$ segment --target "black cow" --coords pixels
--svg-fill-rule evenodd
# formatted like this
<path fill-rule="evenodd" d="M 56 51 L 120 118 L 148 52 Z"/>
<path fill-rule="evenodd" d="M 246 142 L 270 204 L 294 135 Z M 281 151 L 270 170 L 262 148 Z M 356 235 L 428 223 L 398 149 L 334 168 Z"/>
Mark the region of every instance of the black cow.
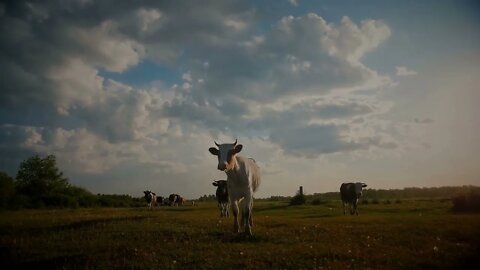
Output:
<path fill-rule="evenodd" d="M 227 182 L 228 181 L 224 180 L 213 181 L 212 185 L 217 187 L 216 192 L 216 197 L 218 202 L 218 206 L 220 209 L 220 216 L 223 217 L 228 217 L 229 215 L 229 210 L 228 212 L 229 204 L 229 200 L 227 186 Z"/>
<path fill-rule="evenodd" d="M 184 200 L 180 195 L 176 194 L 170 194 L 169 196 L 169 200 L 170 206 L 174 206 L 183 205 Z"/>
<path fill-rule="evenodd" d="M 362 188 L 366 187 L 368 186 L 364 183 L 358 182 L 354 183 L 342 183 L 340 190 L 344 211 L 344 216 L 346 213 L 346 205 L 349 204 L 350 206 L 350 214 L 352 215 L 355 213 L 357 216 L 358 214 L 357 206 L 358 200 L 362 195 Z"/>
<path fill-rule="evenodd" d="M 166 198 L 165 198 L 162 196 L 158 196 L 156 202 L 157 200 L 157 205 L 160 206 L 164 205 L 164 202 Z"/>
<path fill-rule="evenodd" d="M 152 209 L 156 204 L 156 194 L 154 192 L 150 191 L 146 190 L 148 191 L 144 191 L 145 196 L 144 196 L 148 204 L 149 209 Z"/>

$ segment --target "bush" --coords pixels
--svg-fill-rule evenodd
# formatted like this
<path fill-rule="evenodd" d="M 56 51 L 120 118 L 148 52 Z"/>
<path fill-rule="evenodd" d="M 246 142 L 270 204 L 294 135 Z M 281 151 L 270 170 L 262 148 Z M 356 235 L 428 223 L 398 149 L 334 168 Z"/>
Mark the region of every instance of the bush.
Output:
<path fill-rule="evenodd" d="M 384 203 L 387 204 L 391 204 L 391 201 L 387 199 Z"/>
<path fill-rule="evenodd" d="M 476 190 L 478 191 L 470 191 L 469 193 L 465 194 L 459 194 L 453 197 L 452 200 L 453 206 L 452 210 L 455 212 L 480 212 L 480 191 Z"/>
<path fill-rule="evenodd" d="M 98 205 L 97 198 L 96 196 L 92 195 L 84 195 L 82 196 L 77 198 L 78 203 L 80 207 L 93 207 Z"/>
<path fill-rule="evenodd" d="M 372 200 L 372 204 L 378 204 L 381 202 L 379 200 L 375 198 L 375 199 Z"/>
<path fill-rule="evenodd" d="M 16 210 L 26 208 L 32 208 L 32 204 L 30 199 L 28 196 L 22 195 L 16 195 L 11 199 L 10 204 L 8 207 L 8 208 Z"/>
<path fill-rule="evenodd" d="M 311 204 L 314 205 L 319 205 L 328 203 L 330 201 L 324 200 L 323 200 L 320 198 L 316 198 L 312 200 Z"/>
<path fill-rule="evenodd" d="M 306 199 L 304 194 L 298 194 L 294 196 L 290 201 L 290 205 L 302 205 L 306 203 Z"/>
<path fill-rule="evenodd" d="M 396 204 L 400 204 L 403 202 L 399 199 L 396 199 L 395 202 Z"/>
<path fill-rule="evenodd" d="M 79 206 L 78 201 L 73 197 L 61 194 L 57 194 L 53 195 L 43 196 L 42 200 L 46 207 L 74 208 L 78 208 Z"/>
<path fill-rule="evenodd" d="M 363 204 L 369 204 L 369 200 L 367 199 L 362 199 L 360 203 Z"/>

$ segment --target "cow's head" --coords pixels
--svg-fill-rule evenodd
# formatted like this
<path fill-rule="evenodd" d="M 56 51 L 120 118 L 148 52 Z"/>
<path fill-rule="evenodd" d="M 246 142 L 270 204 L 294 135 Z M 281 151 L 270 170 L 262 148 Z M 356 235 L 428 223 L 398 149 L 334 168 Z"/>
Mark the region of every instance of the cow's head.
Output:
<path fill-rule="evenodd" d="M 363 191 L 362 189 L 368 186 L 365 183 L 357 182 L 355 184 L 355 191 L 357 195 L 358 198 L 362 196 L 363 195 Z"/>
<path fill-rule="evenodd" d="M 214 181 L 212 184 L 212 185 L 217 187 L 217 191 L 221 191 L 222 193 L 227 194 L 227 181 L 225 180 L 217 180 L 219 181 Z"/>
<path fill-rule="evenodd" d="M 237 144 L 237 140 L 232 144 L 219 144 L 215 142 L 215 144 L 218 148 L 218 149 L 214 147 L 209 148 L 210 153 L 217 156 L 218 158 L 218 164 L 217 169 L 223 171 L 231 170 L 234 166 L 233 157 L 242 150 L 243 146 L 241 144 Z"/>

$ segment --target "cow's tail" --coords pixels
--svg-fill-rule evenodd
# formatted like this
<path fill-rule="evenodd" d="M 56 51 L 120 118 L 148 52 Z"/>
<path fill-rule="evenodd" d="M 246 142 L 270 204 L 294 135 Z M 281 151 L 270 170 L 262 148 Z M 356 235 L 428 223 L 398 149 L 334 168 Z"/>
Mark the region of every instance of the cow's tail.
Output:
<path fill-rule="evenodd" d="M 254 165 L 255 171 L 253 175 L 252 182 L 252 188 L 253 192 L 256 192 L 260 184 L 261 180 L 261 172 L 259 167 L 256 163 L 256 161 L 252 158 L 248 158 L 253 161 Z"/>

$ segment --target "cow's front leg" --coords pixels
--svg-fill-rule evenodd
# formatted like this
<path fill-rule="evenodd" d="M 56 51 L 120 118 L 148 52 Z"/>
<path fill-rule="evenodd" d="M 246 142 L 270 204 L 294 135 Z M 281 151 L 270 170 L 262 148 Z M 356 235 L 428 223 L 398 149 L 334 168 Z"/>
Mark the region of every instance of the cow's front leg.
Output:
<path fill-rule="evenodd" d="M 353 208 L 356 216 L 357 215 L 358 217 L 358 207 L 357 209 L 358 200 L 356 200 L 353 205 Z"/>
<path fill-rule="evenodd" d="M 234 233 L 238 233 L 239 231 L 238 214 L 239 211 L 238 206 L 238 201 L 234 200 L 232 202 L 232 211 L 234 218 L 234 225 L 233 223 L 234 228 L 233 229 Z"/>

